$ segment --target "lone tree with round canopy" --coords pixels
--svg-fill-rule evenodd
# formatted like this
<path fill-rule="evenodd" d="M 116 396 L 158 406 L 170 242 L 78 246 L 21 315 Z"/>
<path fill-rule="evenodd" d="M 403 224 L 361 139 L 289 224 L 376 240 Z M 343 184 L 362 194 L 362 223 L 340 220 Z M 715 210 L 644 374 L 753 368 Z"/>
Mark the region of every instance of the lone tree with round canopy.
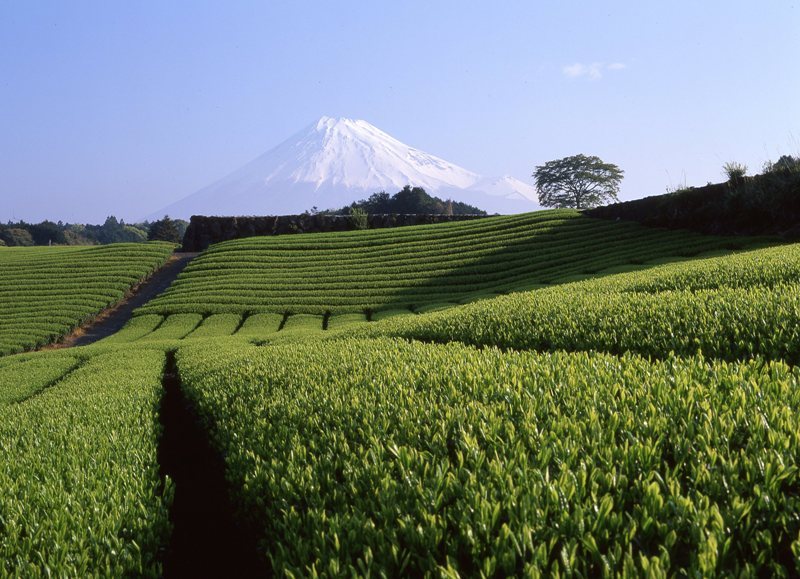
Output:
<path fill-rule="evenodd" d="M 604 162 L 598 157 L 579 154 L 548 162 L 536 168 L 534 175 L 540 205 L 547 207 L 584 209 L 598 206 L 608 200 L 619 201 L 617 196 L 624 171 L 614 164 Z"/>

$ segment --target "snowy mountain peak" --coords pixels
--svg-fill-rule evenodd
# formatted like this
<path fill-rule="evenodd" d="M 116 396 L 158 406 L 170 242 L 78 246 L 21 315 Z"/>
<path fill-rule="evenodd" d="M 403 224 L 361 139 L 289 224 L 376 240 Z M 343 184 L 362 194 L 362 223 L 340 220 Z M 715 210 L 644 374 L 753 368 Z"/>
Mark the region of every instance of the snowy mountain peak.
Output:
<path fill-rule="evenodd" d="M 403 143 L 364 120 L 323 116 L 276 147 L 215 183 L 157 212 L 183 218 L 193 214 L 235 215 L 300 213 L 314 206 L 321 208 L 339 208 L 379 191 L 395 193 L 407 185 L 423 187 L 430 194 L 469 203 L 491 212 L 512 213 L 538 209 L 531 194 L 532 187 L 512 178 L 486 179 L 471 171 Z"/>

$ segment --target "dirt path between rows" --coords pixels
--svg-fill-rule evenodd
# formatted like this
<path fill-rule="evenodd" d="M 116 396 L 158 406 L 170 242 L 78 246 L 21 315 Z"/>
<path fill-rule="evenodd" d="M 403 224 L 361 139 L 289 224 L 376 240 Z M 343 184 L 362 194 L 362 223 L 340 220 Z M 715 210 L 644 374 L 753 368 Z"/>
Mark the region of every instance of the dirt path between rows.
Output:
<path fill-rule="evenodd" d="M 185 267 L 199 253 L 177 252 L 172 255 L 163 266 L 144 282 L 135 287 L 119 302 L 103 311 L 90 322 L 78 328 L 57 342 L 41 349 L 63 348 L 88 345 L 113 334 L 120 330 L 130 319 L 134 310 L 150 301 L 167 289 Z"/>

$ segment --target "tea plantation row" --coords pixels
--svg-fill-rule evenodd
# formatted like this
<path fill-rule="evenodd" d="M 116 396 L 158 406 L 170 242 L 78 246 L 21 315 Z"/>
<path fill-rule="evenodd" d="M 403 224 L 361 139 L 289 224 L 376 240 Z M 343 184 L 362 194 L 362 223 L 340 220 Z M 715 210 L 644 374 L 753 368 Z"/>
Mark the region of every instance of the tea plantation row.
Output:
<path fill-rule="evenodd" d="M 700 352 L 708 356 L 730 360 L 745 359 L 755 355 L 797 363 L 800 350 L 800 246 L 788 245 L 656 266 L 650 268 L 502 296 L 425 315 L 415 315 L 409 310 L 382 310 L 373 314 L 373 319 L 392 318 L 380 324 L 366 324 L 365 314 L 336 314 L 326 317 L 310 314 L 213 314 L 204 318 L 201 314 L 140 315 L 129 326 L 107 342 L 232 336 L 259 340 L 281 340 L 316 332 L 349 329 L 364 337 L 389 336 L 433 342 L 459 341 L 480 346 L 490 345 L 520 350 L 595 350 L 613 353 L 635 352 L 654 357 L 665 357 L 671 352 L 688 356 Z"/>
<path fill-rule="evenodd" d="M 165 359 L 163 350 L 140 348 L 99 353 L 83 348 L 71 351 L 43 352 L 7 358 L 0 368 L 0 576 L 88 576 L 157 575 L 161 569 L 161 555 L 170 533 L 169 510 L 171 486 L 160 477 L 157 453 L 160 430 L 158 411 L 161 399 L 161 377 Z"/>
<path fill-rule="evenodd" d="M 739 254 L 654 267 L 647 271 L 627 273 L 505 296 L 423 316 L 408 316 L 372 326 L 363 335 L 384 335 L 435 342 L 458 341 L 481 346 L 490 345 L 513 349 L 554 350 L 596 350 L 614 353 L 634 352 L 661 358 L 672 352 L 685 355 L 701 352 L 709 356 L 731 360 L 748 358 L 754 355 L 796 363 L 800 361 L 800 245 L 791 245 L 750 251 Z"/>
<path fill-rule="evenodd" d="M 141 310 L 123 330 L 91 347 L 1 357 L 0 367 L 0 576 L 160 575 L 171 535 L 170 510 L 176 487 L 159 473 L 161 382 L 167 351 L 175 350 L 182 389 L 224 464 L 237 519 L 258 541 L 258 557 L 278 576 L 399 576 L 794 575 L 800 572 L 800 464 L 798 342 L 800 248 L 790 245 L 658 265 L 685 256 L 733 247 L 742 242 L 594 220 L 566 210 L 407 229 L 245 239 L 217 245 L 191 263 L 170 291 Z M 496 294 L 523 288 L 539 288 L 496 298 Z"/>
<path fill-rule="evenodd" d="M 515 216 L 496 217 L 470 222 L 461 222 L 387 230 L 250 238 L 217 244 L 191 263 L 167 292 L 139 311 L 152 314 L 197 313 L 308 313 L 312 314 L 369 312 L 400 307 L 416 309 L 431 303 L 456 303 L 589 275 L 613 267 L 635 264 L 669 256 L 695 254 L 740 243 L 733 240 L 681 232 L 655 230 L 628 223 L 616 223 L 588 218 L 574 211 L 558 210 Z"/>
<path fill-rule="evenodd" d="M 171 244 L 154 242 L 145 244 L 118 244 L 94 247 L 42 247 L 0 248 L 0 345 L 0 356 L 23 351 L 51 343 L 89 319 L 108 306 L 120 300 L 131 287 L 148 276 L 166 261 L 173 249 Z"/>
<path fill-rule="evenodd" d="M 693 357 L 653 363 L 633 355 L 504 353 L 494 348 L 421 344 L 388 339 L 348 340 L 254 347 L 191 344 L 179 350 L 178 361 L 185 392 L 195 405 L 226 463 L 241 517 L 259 532 L 262 553 L 279 576 L 327 575 L 464 576 L 649 574 L 653 575 L 792 574 L 800 551 L 799 436 L 800 373 L 783 363 L 750 362 L 730 364 Z"/>

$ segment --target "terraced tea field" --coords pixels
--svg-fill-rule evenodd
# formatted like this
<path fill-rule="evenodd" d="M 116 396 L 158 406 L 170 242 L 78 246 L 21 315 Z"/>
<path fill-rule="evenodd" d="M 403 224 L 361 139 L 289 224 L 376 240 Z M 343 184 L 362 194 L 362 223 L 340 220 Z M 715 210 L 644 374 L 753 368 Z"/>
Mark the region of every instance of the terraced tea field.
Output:
<path fill-rule="evenodd" d="M 18 352 L 51 343 L 93 317 L 103 309 L 120 300 L 131 287 L 148 276 L 165 262 L 173 250 L 174 245 L 158 242 L 143 244 L 118 244 L 94 247 L 28 247 L 0 248 L 0 355 Z"/>
<path fill-rule="evenodd" d="M 754 355 L 796 363 L 800 362 L 800 245 L 796 244 L 658 266 L 647 270 L 608 276 L 506 296 L 424 316 L 408 316 L 370 327 L 364 335 L 390 336 L 434 342 L 458 341 L 479 346 L 494 346 L 519 350 L 595 350 L 619 354 L 634 352 L 653 357 L 663 357 L 671 353 L 686 355 L 701 354 L 726 360 L 747 359 Z"/>
<path fill-rule="evenodd" d="M 244 239 L 216 245 L 195 259 L 167 292 L 141 309 L 122 331 L 91 346 L 0 357 L 0 575 L 186 575 L 381 576 L 796 576 L 800 571 L 800 372 L 800 244 L 767 246 L 767 240 L 724 239 L 589 219 L 568 210 L 393 230 Z"/>
<path fill-rule="evenodd" d="M 735 240 L 644 228 L 635 224 L 589 219 L 570 209 L 426 226 L 326 234 L 291 235 L 243 239 L 217 244 L 191 263 L 168 291 L 142 309 L 140 313 L 172 314 L 177 313 L 285 313 L 326 314 L 372 312 L 389 309 L 415 310 L 434 305 L 447 305 L 560 282 L 597 273 L 612 267 L 636 265 L 659 258 L 692 255 L 737 244 Z"/>

